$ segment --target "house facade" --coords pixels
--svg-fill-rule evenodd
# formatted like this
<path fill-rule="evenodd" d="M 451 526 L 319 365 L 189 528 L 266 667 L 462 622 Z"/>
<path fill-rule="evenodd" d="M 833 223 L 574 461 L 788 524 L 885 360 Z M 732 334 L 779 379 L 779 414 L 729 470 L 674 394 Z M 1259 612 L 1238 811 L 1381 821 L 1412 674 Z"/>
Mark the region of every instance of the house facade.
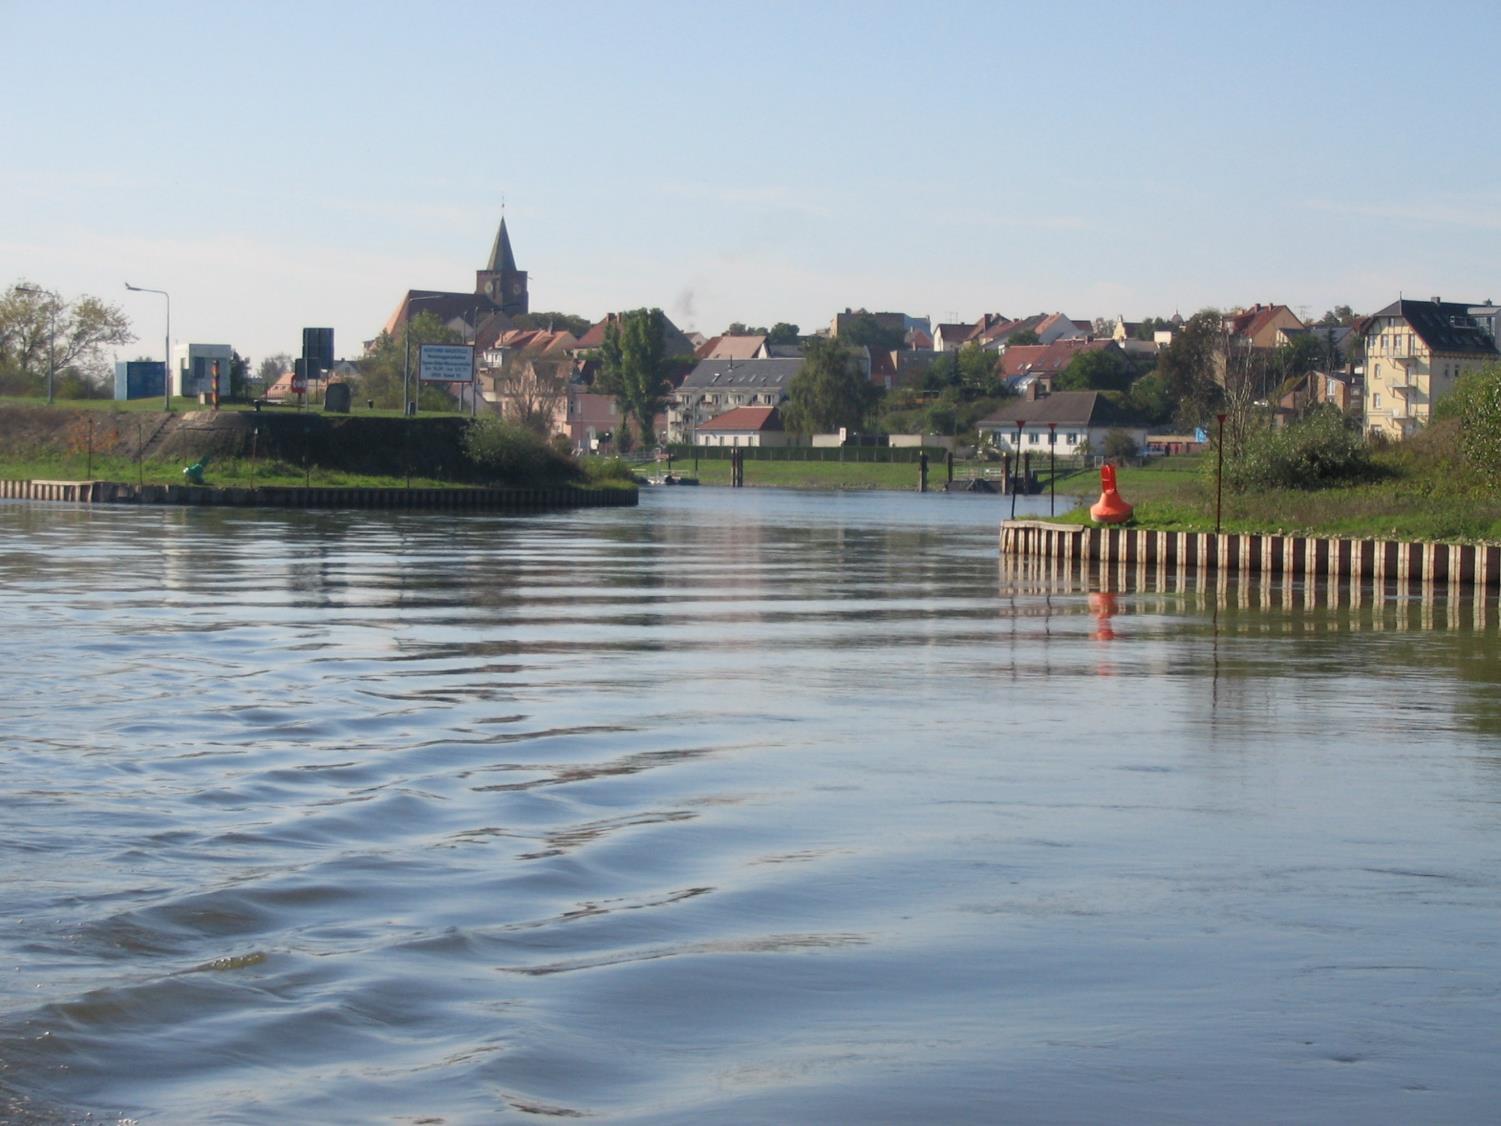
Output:
<path fill-rule="evenodd" d="M 1049 434 L 1056 434 L 1055 452 L 1059 456 L 1073 455 L 1088 450 L 1098 454 L 1103 448 L 1106 436 L 1113 430 L 1124 430 L 1144 451 L 1147 441 L 1147 427 L 1119 420 L 1100 392 L 1094 391 L 1056 392 L 1033 400 L 1021 400 L 1008 404 L 995 414 L 977 424 L 980 435 L 998 450 L 1047 455 L 1050 445 Z"/>
<path fill-rule="evenodd" d="M 668 405 L 666 426 L 669 443 L 692 443 L 696 441 L 699 427 L 734 408 L 743 407 L 775 407 L 787 399 L 791 382 L 802 366 L 802 358 L 788 358 L 739 360 L 704 360 L 697 364 L 678 387 Z"/>
<path fill-rule="evenodd" d="M 1364 409 L 1367 432 L 1399 440 L 1410 435 L 1428 423 L 1433 403 L 1453 388 L 1458 377 L 1498 359 L 1496 342 L 1471 312 L 1479 303 L 1445 302 L 1436 298 L 1426 301 L 1401 299 L 1375 313 L 1365 327 L 1365 374 Z"/>
<path fill-rule="evenodd" d="M 754 407 L 736 407 L 703 423 L 697 428 L 695 445 L 730 447 L 763 447 L 788 445 L 790 439 L 784 430 L 777 407 L 758 406 Z"/>

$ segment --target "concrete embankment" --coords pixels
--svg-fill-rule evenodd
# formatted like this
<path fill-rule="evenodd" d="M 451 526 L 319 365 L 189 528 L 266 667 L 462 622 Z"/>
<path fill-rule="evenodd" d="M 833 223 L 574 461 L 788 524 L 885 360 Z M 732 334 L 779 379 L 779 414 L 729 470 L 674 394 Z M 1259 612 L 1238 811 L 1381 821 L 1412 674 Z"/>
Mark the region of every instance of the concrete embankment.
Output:
<path fill-rule="evenodd" d="M 630 489 L 591 489 L 563 487 L 532 489 L 476 488 L 361 488 L 281 486 L 250 488 L 220 488 L 184 485 L 140 485 L 103 481 L 28 481 L 4 480 L 0 482 L 0 499 L 71 503 L 300 508 L 311 509 L 407 509 L 490 512 L 520 514 L 575 508 L 633 506 L 638 503 L 638 492 Z"/>
<path fill-rule="evenodd" d="M 1359 580 L 1417 590 L 1434 585 L 1501 587 L 1501 545 L 1351 539 L 1271 534 L 1170 532 L 1128 527 L 1089 527 L 1034 521 L 1005 521 L 1000 528 L 1001 555 L 1051 560 L 1066 569 L 1119 565 L 1156 567 L 1296 579 Z"/>

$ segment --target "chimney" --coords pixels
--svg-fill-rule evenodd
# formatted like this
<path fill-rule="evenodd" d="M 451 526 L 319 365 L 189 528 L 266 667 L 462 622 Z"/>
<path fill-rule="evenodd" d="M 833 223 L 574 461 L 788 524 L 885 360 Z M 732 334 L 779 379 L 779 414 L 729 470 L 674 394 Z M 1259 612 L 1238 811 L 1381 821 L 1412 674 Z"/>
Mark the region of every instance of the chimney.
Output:
<path fill-rule="evenodd" d="M 1037 402 L 1040 383 L 1034 379 L 1026 388 L 1025 393 L 1025 399 L 1029 401 Z"/>
<path fill-rule="evenodd" d="M 1432 302 L 1436 305 L 1441 304 L 1441 296 L 1432 296 Z"/>

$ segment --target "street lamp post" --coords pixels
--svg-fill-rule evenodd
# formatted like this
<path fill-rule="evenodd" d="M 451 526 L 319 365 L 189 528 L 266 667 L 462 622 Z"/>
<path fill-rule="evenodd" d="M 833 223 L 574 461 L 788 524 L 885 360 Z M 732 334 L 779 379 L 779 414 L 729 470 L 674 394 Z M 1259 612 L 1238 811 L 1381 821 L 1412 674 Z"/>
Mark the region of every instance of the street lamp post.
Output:
<path fill-rule="evenodd" d="M 47 384 L 47 405 L 52 405 L 54 397 L 55 339 L 55 323 L 56 301 L 50 301 L 48 306 L 49 330 Z M 53 297 L 48 291 L 36 287 L 16 286 L 17 291 L 44 297 Z"/>
<path fill-rule="evenodd" d="M 406 315 L 403 321 L 404 351 L 403 386 L 403 397 L 402 408 L 403 416 L 407 417 L 409 413 L 410 391 L 410 328 L 411 314 L 410 307 L 420 301 L 440 300 L 444 294 L 432 294 L 428 295 L 408 297 Z"/>
<path fill-rule="evenodd" d="M 1056 515 L 1056 460 L 1055 456 L 1056 444 L 1056 422 L 1048 422 L 1049 434 L 1048 438 L 1049 448 L 1049 474 L 1050 496 L 1050 515 Z"/>
<path fill-rule="evenodd" d="M 155 293 L 164 296 L 166 308 L 166 330 L 164 350 L 164 411 L 170 412 L 171 386 L 170 325 L 170 296 L 165 290 L 143 287 L 139 287 L 127 282 L 125 286 L 129 291 Z"/>

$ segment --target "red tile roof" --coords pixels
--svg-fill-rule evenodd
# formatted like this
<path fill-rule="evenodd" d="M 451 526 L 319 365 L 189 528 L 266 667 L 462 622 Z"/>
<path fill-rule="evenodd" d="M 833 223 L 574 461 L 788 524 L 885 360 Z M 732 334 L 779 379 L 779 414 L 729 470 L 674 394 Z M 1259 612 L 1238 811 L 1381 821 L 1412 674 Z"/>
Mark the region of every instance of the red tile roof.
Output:
<path fill-rule="evenodd" d="M 1098 351 L 1118 347 L 1113 340 L 1095 340 L 1067 339 L 1044 345 L 1011 345 L 1002 355 L 1001 374 L 1007 378 L 1029 374 L 1056 374 L 1066 368 L 1074 356 L 1084 351 Z"/>
<path fill-rule="evenodd" d="M 777 407 L 737 407 L 717 416 L 695 428 L 701 433 L 705 431 L 735 431 L 740 432 L 781 431 L 783 427 Z"/>

